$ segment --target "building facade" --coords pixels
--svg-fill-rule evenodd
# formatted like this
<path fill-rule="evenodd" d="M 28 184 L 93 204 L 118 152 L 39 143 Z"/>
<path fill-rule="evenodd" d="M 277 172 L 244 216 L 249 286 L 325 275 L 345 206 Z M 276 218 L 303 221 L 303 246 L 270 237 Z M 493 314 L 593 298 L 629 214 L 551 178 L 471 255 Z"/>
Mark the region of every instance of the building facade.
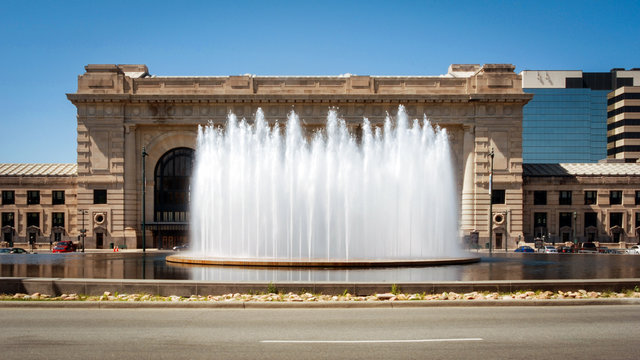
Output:
<path fill-rule="evenodd" d="M 608 210 L 597 209 L 596 240 L 611 238 L 611 223 L 624 230 L 623 241 L 634 238 L 635 206 L 628 202 L 637 182 L 632 171 L 614 181 L 611 189 L 597 185 L 600 179 L 618 176 L 612 173 L 566 177 L 551 172 L 544 176 L 526 175 L 523 183 L 523 107 L 534 96 L 523 91 L 522 78 L 509 63 L 481 65 L 451 65 L 446 75 L 434 76 L 215 76 L 178 77 L 150 75 L 146 65 L 86 65 L 84 74 L 78 76 L 78 90 L 66 96 L 77 107 L 77 164 L 58 165 L 68 171 L 14 171 L 15 163 L 0 167 L 0 189 L 7 200 L 0 209 L 3 214 L 3 241 L 47 243 L 52 239 L 83 239 L 87 248 L 106 248 L 113 245 L 130 248 L 150 247 L 167 248 L 186 242 L 189 218 L 189 182 L 198 126 L 210 123 L 224 126 L 230 112 L 251 122 L 258 108 L 262 109 L 268 123 L 284 122 L 292 109 L 298 114 L 302 123 L 310 131 L 324 126 L 328 110 L 334 107 L 356 135 L 365 116 L 374 126 L 382 124 L 387 114 L 394 115 L 402 104 L 410 117 L 420 119 L 425 115 L 436 125 L 448 130 L 458 184 L 458 199 L 461 211 L 460 229 L 450 229 L 470 238 L 478 237 L 481 246 L 487 242 L 491 230 L 494 248 L 513 248 L 518 240 L 527 240 L 544 233 L 566 240 L 567 212 L 554 203 L 558 191 L 570 191 L 575 201 L 585 190 L 597 192 L 598 206 L 605 205 L 605 193 L 622 190 L 623 210 L 615 205 L 612 213 L 624 213 L 610 218 Z M 533 206 L 534 195 L 546 190 L 550 208 Z M 572 229 L 580 230 L 586 208 L 581 208 Z M 40 204 L 33 204 L 35 191 L 40 193 Z M 544 223 L 546 227 L 537 232 L 535 224 Z M 568 189 L 560 188 L 559 183 L 571 185 Z M 491 178 L 493 193 L 488 192 Z"/>
<path fill-rule="evenodd" d="M 640 239 L 640 165 L 635 163 L 563 163 L 559 164 L 525 164 L 523 177 L 524 197 L 524 231 L 525 241 L 530 242 L 537 238 L 552 243 L 579 242 L 595 242 L 606 243 L 616 247 L 626 243 L 637 243 Z"/>
<path fill-rule="evenodd" d="M 145 65 L 88 65 L 78 80 L 78 91 L 67 96 L 78 109 L 78 161 L 77 186 L 78 208 L 88 210 L 92 219 L 98 214 L 104 214 L 102 244 L 111 242 L 131 247 L 141 247 L 143 147 L 148 155 L 144 158 L 146 178 L 144 205 L 147 234 L 153 247 L 166 247 L 185 241 L 188 219 L 186 200 L 190 160 L 193 156 L 197 125 L 209 123 L 224 125 L 230 112 L 251 119 L 257 108 L 262 108 L 268 122 L 284 121 L 291 110 L 296 110 L 306 128 L 314 128 L 324 125 L 329 107 L 337 108 L 340 115 L 355 131 L 365 116 L 375 125 L 382 123 L 387 113 L 393 115 L 402 103 L 411 117 L 421 118 L 425 113 L 432 122 L 448 130 L 455 159 L 461 203 L 461 227 L 464 235 L 477 230 L 481 237 L 488 237 L 489 215 L 489 152 L 494 149 L 494 185 L 505 190 L 505 208 L 509 209 L 511 233 L 516 236 L 522 233 L 522 153 L 520 136 L 521 130 L 522 107 L 532 96 L 522 92 L 520 75 L 514 74 L 514 65 L 491 64 L 487 65 L 452 65 L 445 76 L 409 77 L 367 76 L 299 77 L 226 76 L 222 77 L 151 77 Z M 101 246 L 92 228 L 87 228 L 88 246 Z M 96 191 L 106 193 L 107 204 L 95 204 Z"/>
<path fill-rule="evenodd" d="M 534 98 L 523 109 L 523 163 L 593 163 L 607 158 L 607 97 L 610 92 L 623 86 L 640 86 L 640 71 L 636 69 L 626 71 L 622 69 L 614 69 L 609 72 L 555 71 L 521 71 L 524 92 L 533 94 Z"/>
<path fill-rule="evenodd" d="M 636 162 L 640 157 L 640 86 L 623 86 L 608 94 L 607 107 L 607 155 L 609 159 L 616 159 L 627 162 Z"/>
<path fill-rule="evenodd" d="M 15 243 L 38 244 L 46 246 L 61 240 L 77 240 L 77 231 L 78 227 L 76 209 L 77 197 L 76 199 L 77 180 L 75 164 L 0 164 L 0 190 L 2 198 L 0 205 L 1 227 L 2 242 L 7 246 L 11 246 Z"/>

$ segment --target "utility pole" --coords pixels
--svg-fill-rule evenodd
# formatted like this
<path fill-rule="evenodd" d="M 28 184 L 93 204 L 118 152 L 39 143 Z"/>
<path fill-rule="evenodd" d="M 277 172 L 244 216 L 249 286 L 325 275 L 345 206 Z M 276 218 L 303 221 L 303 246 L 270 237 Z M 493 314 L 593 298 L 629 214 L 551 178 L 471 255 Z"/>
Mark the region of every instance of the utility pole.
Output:
<path fill-rule="evenodd" d="M 86 213 L 87 215 L 87 210 L 83 209 L 78 209 L 78 213 L 79 211 L 82 215 L 82 227 L 80 230 L 80 232 L 82 240 L 82 251 L 84 254 L 85 250 L 85 246 L 86 230 L 84 226 L 85 222 L 84 223 L 85 215 Z"/>
<path fill-rule="evenodd" d="M 494 150 L 495 149 L 491 148 L 490 157 L 490 165 L 489 188 L 490 201 L 489 208 L 489 249 L 490 255 L 492 252 L 492 230 L 493 222 L 492 205 L 493 199 L 492 195 L 493 175 L 493 168 Z"/>
<path fill-rule="evenodd" d="M 146 215 L 146 169 L 146 164 L 145 159 L 148 154 L 143 145 L 142 152 L 142 193 L 142 246 L 143 252 L 146 252 L 146 231 L 145 227 Z"/>

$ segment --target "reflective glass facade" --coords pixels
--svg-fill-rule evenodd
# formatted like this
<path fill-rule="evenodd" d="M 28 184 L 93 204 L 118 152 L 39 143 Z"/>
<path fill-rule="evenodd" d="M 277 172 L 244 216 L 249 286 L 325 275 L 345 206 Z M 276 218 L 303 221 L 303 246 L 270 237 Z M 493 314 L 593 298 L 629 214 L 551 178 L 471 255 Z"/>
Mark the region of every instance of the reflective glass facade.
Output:
<path fill-rule="evenodd" d="M 528 163 L 564 163 L 569 162 L 592 163 L 607 157 L 607 95 L 610 90 L 592 90 L 588 88 L 541 88 L 539 89 L 524 89 L 525 92 L 534 94 L 534 98 L 523 108 L 523 162 Z"/>

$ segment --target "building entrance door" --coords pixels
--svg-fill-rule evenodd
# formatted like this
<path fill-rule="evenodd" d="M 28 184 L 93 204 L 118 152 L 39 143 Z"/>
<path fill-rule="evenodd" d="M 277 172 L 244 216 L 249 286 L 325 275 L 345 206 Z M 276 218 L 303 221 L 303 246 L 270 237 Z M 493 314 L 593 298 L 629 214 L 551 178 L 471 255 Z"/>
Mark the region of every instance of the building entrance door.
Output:
<path fill-rule="evenodd" d="M 8 232 L 4 232 L 4 241 L 8 243 L 11 247 L 13 246 L 12 233 L 13 232 L 6 231 Z"/>
<path fill-rule="evenodd" d="M 501 233 L 497 233 L 495 234 L 496 238 L 496 249 L 501 249 L 503 246 L 502 241 L 503 243 L 503 234 Z"/>
<path fill-rule="evenodd" d="M 102 249 L 104 245 L 104 234 L 101 232 L 99 232 L 95 234 L 96 240 L 96 248 L 98 249 Z"/>

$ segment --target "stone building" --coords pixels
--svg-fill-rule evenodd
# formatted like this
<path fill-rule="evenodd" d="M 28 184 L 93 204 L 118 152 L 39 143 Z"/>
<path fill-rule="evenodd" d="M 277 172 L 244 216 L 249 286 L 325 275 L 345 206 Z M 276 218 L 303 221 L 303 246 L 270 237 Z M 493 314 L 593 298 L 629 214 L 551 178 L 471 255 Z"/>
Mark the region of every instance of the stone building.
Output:
<path fill-rule="evenodd" d="M 82 228 L 86 230 L 86 248 L 104 248 L 114 245 L 131 248 L 142 247 L 142 213 L 146 214 L 146 246 L 167 248 L 187 241 L 189 184 L 197 126 L 211 122 L 224 126 L 230 111 L 251 121 L 257 109 L 262 108 L 268 122 L 285 121 L 289 112 L 295 111 L 307 129 L 323 127 L 329 109 L 334 107 L 356 134 L 364 116 L 374 125 L 382 124 L 387 113 L 395 115 L 399 105 L 404 105 L 410 117 L 421 119 L 425 113 L 435 125 L 448 129 L 458 180 L 459 197 L 461 217 L 460 232 L 464 237 L 477 233 L 481 247 L 488 241 L 490 221 L 494 248 L 514 247 L 517 240 L 531 241 L 538 236 L 552 241 L 590 240 L 604 242 L 636 242 L 638 238 L 640 193 L 639 164 L 522 164 L 522 135 L 523 107 L 534 95 L 523 92 L 521 76 L 514 73 L 514 65 L 489 64 L 485 65 L 451 65 L 446 75 L 436 76 L 265 76 L 175 77 L 150 75 L 146 65 L 88 65 L 78 79 L 78 90 L 66 96 L 77 108 L 78 164 L 0 164 L 2 241 L 48 246 L 50 241 L 69 239 L 79 240 Z M 493 150 L 493 197 L 489 193 L 491 150 Z"/>
<path fill-rule="evenodd" d="M 78 228 L 76 213 L 76 198 L 77 180 L 75 164 L 0 164 L 0 189 L 3 200 L 0 204 L 1 228 L 2 242 L 9 246 L 15 243 L 27 243 L 48 245 L 54 242 L 64 240 L 76 240 Z"/>
<path fill-rule="evenodd" d="M 28 238 L 28 213 L 39 213 L 37 241 L 46 241 L 53 236 L 77 238 L 81 229 L 86 229 L 86 245 L 90 248 L 108 247 L 111 243 L 132 248 L 142 246 L 141 226 L 144 202 L 147 247 L 166 247 L 186 241 L 188 219 L 188 186 L 197 126 L 209 122 L 224 125 L 230 111 L 250 121 L 258 108 L 262 108 L 268 122 L 284 121 L 293 109 L 309 129 L 323 126 L 329 108 L 334 108 L 356 133 L 364 116 L 375 125 L 382 123 L 387 113 L 394 115 L 402 104 L 411 117 L 421 119 L 425 113 L 433 123 L 448 130 L 457 173 L 461 214 L 460 232 L 464 235 L 478 233 L 481 245 L 488 240 L 490 218 L 495 246 L 513 248 L 517 239 L 529 240 L 542 233 L 559 241 L 567 239 L 568 231 L 579 239 L 635 242 L 638 224 L 636 208 L 638 173 L 635 167 L 621 169 L 609 164 L 600 164 L 583 172 L 562 164 L 555 167 L 526 168 L 523 181 L 522 127 L 523 107 L 534 95 L 523 92 L 522 79 L 509 64 L 482 65 L 451 65 L 446 75 L 436 76 L 253 76 L 205 76 L 183 77 L 150 75 L 146 65 L 88 65 L 78 79 L 78 90 L 67 97 L 77 108 L 78 159 L 69 172 L 56 177 L 46 172 L 39 175 L 0 170 L 0 191 L 14 192 L 15 204 L 2 205 L 1 213 L 14 213 L 12 221 L 3 222 L 3 234 L 11 232 L 16 239 L 24 241 Z M 28 204 L 28 191 L 40 191 L 41 204 Z M 493 200 L 489 193 L 490 153 L 493 148 Z M 53 205 L 54 192 L 64 191 L 66 203 Z M 596 196 L 596 204 L 581 204 L 587 192 Z M 60 215 L 55 215 L 57 227 L 53 225 L 53 213 L 64 213 L 64 232 L 60 228 Z M 535 199 L 546 191 L 547 205 L 538 204 Z M 622 205 L 610 203 L 610 197 L 622 197 Z M 492 202 L 493 214 L 488 213 Z"/>
<path fill-rule="evenodd" d="M 329 107 L 336 107 L 340 115 L 355 131 L 365 116 L 374 124 L 381 124 L 387 113 L 394 115 L 400 104 L 405 105 L 409 116 L 421 119 L 424 113 L 436 124 L 448 130 L 455 159 L 461 199 L 462 233 L 479 232 L 481 238 L 487 238 L 489 218 L 489 152 L 494 149 L 494 188 L 504 190 L 504 202 L 499 209 L 508 209 L 508 233 L 512 239 L 522 234 L 522 156 L 521 137 L 522 107 L 532 96 L 522 92 L 521 79 L 514 71 L 514 65 L 490 64 L 486 65 L 452 65 L 445 76 L 275 76 L 169 77 L 151 76 L 145 65 L 88 65 L 84 74 L 78 77 L 78 91 L 67 96 L 77 108 L 78 137 L 77 206 L 88 211 L 93 222 L 98 214 L 104 215 L 100 229 L 104 235 L 100 235 L 88 226 L 87 245 L 100 247 L 98 236 L 103 236 L 102 244 L 113 243 L 134 247 L 141 247 L 142 202 L 142 149 L 146 149 L 145 222 L 151 247 L 166 247 L 185 241 L 188 218 L 188 180 L 198 124 L 225 124 L 229 112 L 250 119 L 258 108 L 262 108 L 268 122 L 284 121 L 291 109 L 298 113 L 304 125 L 310 128 L 323 126 Z M 96 193 L 106 195 L 106 204 L 96 204 Z"/>
<path fill-rule="evenodd" d="M 546 164 L 525 164 L 523 177 L 524 197 L 524 226 L 523 230 L 526 241 L 531 242 L 535 238 L 543 238 L 552 243 L 593 241 L 618 246 L 624 243 L 637 243 L 640 239 L 640 165 L 633 163 L 604 163 Z"/>

